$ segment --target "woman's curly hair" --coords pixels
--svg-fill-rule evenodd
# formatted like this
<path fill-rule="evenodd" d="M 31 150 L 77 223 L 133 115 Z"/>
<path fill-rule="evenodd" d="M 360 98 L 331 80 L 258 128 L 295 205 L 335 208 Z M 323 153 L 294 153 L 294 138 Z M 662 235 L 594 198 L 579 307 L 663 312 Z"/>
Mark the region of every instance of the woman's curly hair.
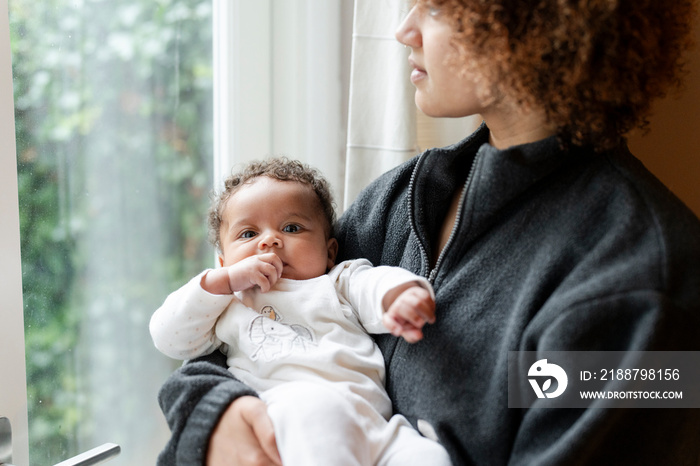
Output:
<path fill-rule="evenodd" d="M 679 89 L 684 72 L 683 54 L 692 44 L 691 33 L 696 11 L 695 0 L 502 0 L 418 0 L 436 8 L 454 24 L 457 32 L 453 40 L 458 52 L 455 62 L 461 71 L 467 73 L 476 70 L 495 92 L 509 95 L 525 105 L 543 109 L 548 122 L 554 126 L 564 144 L 591 145 L 600 150 L 614 146 L 633 128 L 647 126 L 652 102 L 674 89 Z"/>
<path fill-rule="evenodd" d="M 224 182 L 223 190 L 218 194 L 212 195 L 212 204 L 208 215 L 209 235 L 209 240 L 216 247 L 217 251 L 221 251 L 221 241 L 220 232 L 223 211 L 228 201 L 237 190 L 242 186 L 261 176 L 266 176 L 275 180 L 297 182 L 309 186 L 317 196 L 325 218 L 329 237 L 333 236 L 333 230 L 335 223 L 336 217 L 333 199 L 329 183 L 317 170 L 296 160 L 291 160 L 285 157 L 278 157 L 250 163 L 240 171 L 232 174 Z"/>

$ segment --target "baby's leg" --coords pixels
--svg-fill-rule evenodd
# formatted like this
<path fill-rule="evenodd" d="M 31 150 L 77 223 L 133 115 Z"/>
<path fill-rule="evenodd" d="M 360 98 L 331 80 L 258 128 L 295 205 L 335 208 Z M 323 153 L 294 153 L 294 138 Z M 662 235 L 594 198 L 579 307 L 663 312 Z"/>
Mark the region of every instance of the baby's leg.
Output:
<path fill-rule="evenodd" d="M 450 466 L 451 462 L 446 450 L 438 443 L 423 436 L 411 426 L 409 422 L 401 415 L 394 415 L 386 426 L 384 435 L 392 437 L 381 457 L 377 462 L 377 466 Z"/>
<path fill-rule="evenodd" d="M 268 411 L 274 426 L 278 449 L 285 466 L 342 465 L 372 465 L 370 449 L 358 415 L 351 402 L 339 392 L 325 385 L 307 382 L 289 382 L 264 392 L 261 396 L 268 406 Z"/>

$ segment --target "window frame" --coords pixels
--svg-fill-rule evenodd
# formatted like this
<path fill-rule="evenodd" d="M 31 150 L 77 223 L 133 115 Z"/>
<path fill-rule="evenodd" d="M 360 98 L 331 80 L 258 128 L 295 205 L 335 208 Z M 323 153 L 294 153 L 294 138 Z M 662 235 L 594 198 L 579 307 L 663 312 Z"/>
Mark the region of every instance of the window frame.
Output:
<path fill-rule="evenodd" d="M 338 205 L 342 205 L 346 118 L 350 40 L 353 0 L 318 3 L 311 0 L 236 2 L 213 0 L 214 55 L 214 181 L 218 184 L 234 165 L 266 156 L 284 154 L 316 166 L 325 172 L 335 189 Z M 0 147 L 0 252 L 0 291 L 3 297 L 2 322 L 0 337 L 4 349 L 0 362 L 3 378 L 0 417 L 8 417 L 12 426 L 12 461 L 16 464 L 28 464 L 29 454 L 26 371 L 20 242 L 18 188 L 8 0 L 0 0 L 0 92 L 0 137 L 9 142 Z M 256 49 L 246 46 L 238 47 L 234 44 L 258 44 Z M 343 42 L 343 34 L 349 37 Z"/>
<path fill-rule="evenodd" d="M 0 372 L 2 376 L 2 395 L 0 399 L 0 417 L 8 417 L 12 430 L 12 460 L 18 464 L 28 464 L 29 452 L 24 330 L 19 224 L 19 213 L 16 154 L 13 89 L 10 42 L 8 0 L 0 0 L 0 140 L 4 141 L 0 148 L 0 230 L 0 293 L 3 299 L 0 334 L 3 350 L 0 360 Z"/>
<path fill-rule="evenodd" d="M 253 2 L 232 2 L 228 0 L 213 0 L 214 120 L 214 182 L 217 189 L 234 166 L 264 157 L 286 155 L 318 168 L 330 182 L 337 206 L 342 206 L 345 178 L 345 161 L 352 25 L 354 6 L 353 0 L 322 2 L 311 0 L 257 0 Z"/>

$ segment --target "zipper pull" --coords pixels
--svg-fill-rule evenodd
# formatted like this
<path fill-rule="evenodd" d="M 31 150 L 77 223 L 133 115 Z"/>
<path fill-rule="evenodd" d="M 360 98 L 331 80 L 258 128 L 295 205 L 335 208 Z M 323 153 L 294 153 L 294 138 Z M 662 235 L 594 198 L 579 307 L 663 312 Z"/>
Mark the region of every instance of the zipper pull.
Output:
<path fill-rule="evenodd" d="M 429 275 L 428 280 L 431 284 L 431 285 L 434 284 L 434 281 L 436 277 L 438 269 L 436 267 L 432 269 Z"/>

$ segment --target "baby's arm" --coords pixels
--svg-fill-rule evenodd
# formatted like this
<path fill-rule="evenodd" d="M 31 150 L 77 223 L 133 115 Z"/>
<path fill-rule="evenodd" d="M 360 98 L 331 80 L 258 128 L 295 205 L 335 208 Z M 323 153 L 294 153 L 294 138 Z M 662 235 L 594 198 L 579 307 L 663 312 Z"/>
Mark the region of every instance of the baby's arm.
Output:
<path fill-rule="evenodd" d="M 427 323 L 435 323 L 435 302 L 429 291 L 415 282 L 410 282 L 396 287 L 386 293 L 382 301 L 384 311 L 383 318 L 383 323 L 393 336 L 402 336 L 408 343 L 415 343 L 423 338 L 422 327 Z"/>
<path fill-rule="evenodd" d="M 152 316 L 149 328 L 155 345 L 160 351 L 171 358 L 185 360 L 209 354 L 222 344 L 215 335 L 215 326 L 218 319 L 231 302 L 234 291 L 241 291 L 258 285 L 263 292 L 269 290 L 280 277 L 282 270 L 282 262 L 273 252 L 244 259 L 228 267 L 211 270 L 197 276 L 187 284 L 169 296 L 164 303 Z"/>
<path fill-rule="evenodd" d="M 262 292 L 267 292 L 277 281 L 281 277 L 283 266 L 281 259 L 275 253 L 267 253 L 248 257 L 230 266 L 209 271 L 202 279 L 202 288 L 211 293 L 224 295 L 258 286 Z"/>
<path fill-rule="evenodd" d="M 381 266 L 373 267 L 369 260 L 357 259 L 340 263 L 328 273 L 335 282 L 339 295 L 349 303 L 348 307 L 355 313 L 363 327 L 370 333 L 391 333 L 396 336 L 400 336 L 410 343 L 416 342 L 423 338 L 422 328 L 426 323 L 435 323 L 435 309 L 434 294 L 430 284 L 426 279 L 399 267 Z"/>
<path fill-rule="evenodd" d="M 163 354 L 174 359 L 187 360 L 213 352 L 221 343 L 216 337 L 214 330 L 218 317 L 228 306 L 233 298 L 232 294 L 220 295 L 209 293 L 201 287 L 201 281 L 208 272 L 205 271 L 192 279 L 186 284 L 169 295 L 159 309 L 155 311 L 150 321 L 149 328 L 154 344 Z"/>

